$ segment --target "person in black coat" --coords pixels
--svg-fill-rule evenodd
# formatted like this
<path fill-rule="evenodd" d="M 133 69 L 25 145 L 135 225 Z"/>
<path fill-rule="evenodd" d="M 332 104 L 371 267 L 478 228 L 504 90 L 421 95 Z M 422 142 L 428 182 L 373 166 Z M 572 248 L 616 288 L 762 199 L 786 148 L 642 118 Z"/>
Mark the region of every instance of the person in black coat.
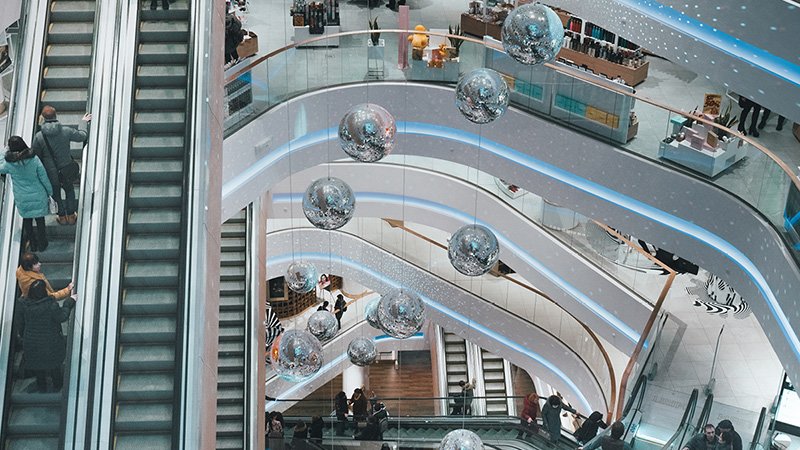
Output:
<path fill-rule="evenodd" d="M 344 313 L 347 309 L 346 302 L 342 294 L 338 294 L 334 306 L 334 311 L 338 324 L 340 330 L 341 328 L 341 319 Z"/>
<path fill-rule="evenodd" d="M 588 442 L 596 436 L 598 432 L 598 429 L 604 429 L 608 426 L 606 424 L 602 419 L 602 412 L 594 411 L 580 427 L 575 433 L 574 436 L 580 443 L 584 444 Z"/>
<path fill-rule="evenodd" d="M 337 420 L 337 428 L 336 432 L 337 436 L 343 436 L 346 427 L 348 422 L 347 416 L 349 411 L 348 399 L 346 393 L 342 391 L 338 392 L 334 399 L 334 404 Z"/>
<path fill-rule="evenodd" d="M 717 427 L 717 435 L 721 435 L 726 432 L 730 432 L 730 439 L 725 441 L 726 444 L 729 444 L 732 450 L 743 450 L 742 439 L 738 432 L 736 432 L 733 425 L 731 421 L 727 419 L 724 420 L 720 421 Z"/>
<path fill-rule="evenodd" d="M 37 280 L 30 287 L 23 314 L 24 320 L 23 342 L 24 360 L 25 369 L 35 374 L 37 386 L 40 392 L 47 392 L 47 377 L 51 377 L 54 390 L 59 392 L 63 385 L 63 364 L 66 354 L 66 341 L 62 331 L 61 323 L 69 318 L 70 312 L 75 305 L 75 301 L 69 297 L 64 300 L 63 306 L 59 306 L 55 299 L 48 296 L 45 281 Z"/>
<path fill-rule="evenodd" d="M 313 416 L 311 422 L 309 429 L 309 434 L 312 441 L 321 444 L 325 425 L 323 419 L 319 416 Z"/>

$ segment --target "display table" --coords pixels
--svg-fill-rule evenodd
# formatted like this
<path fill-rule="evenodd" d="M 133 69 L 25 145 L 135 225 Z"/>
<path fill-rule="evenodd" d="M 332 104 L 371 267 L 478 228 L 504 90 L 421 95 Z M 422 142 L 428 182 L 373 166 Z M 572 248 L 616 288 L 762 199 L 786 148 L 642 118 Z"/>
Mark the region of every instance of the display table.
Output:
<path fill-rule="evenodd" d="M 293 40 L 296 44 L 312 38 L 337 34 L 341 32 L 341 27 L 336 25 L 331 25 L 329 26 L 325 26 L 323 34 L 310 34 L 308 26 L 300 27 L 294 27 L 294 36 Z M 309 47 L 339 47 L 339 36 L 331 38 L 323 39 L 313 42 L 298 46 L 298 48 Z"/>
<path fill-rule="evenodd" d="M 612 62 L 604 59 L 596 58 L 584 53 L 567 48 L 562 48 L 556 57 L 569 60 L 579 66 L 585 65 L 597 74 L 604 74 L 612 79 L 619 75 L 623 78 L 628 85 L 635 86 L 641 83 L 647 78 L 649 67 L 649 62 L 645 61 L 640 67 L 636 68 L 618 64 Z"/>
<path fill-rule="evenodd" d="M 461 13 L 461 30 L 465 33 L 480 37 L 486 36 L 490 36 L 498 40 L 501 40 L 501 32 L 502 22 L 498 23 L 485 21 L 482 16 L 474 15 L 466 13 Z"/>
<path fill-rule="evenodd" d="M 688 139 L 683 141 L 661 142 L 659 148 L 658 156 L 669 160 L 710 177 L 714 177 L 747 156 L 748 145 L 745 141 L 740 147 L 738 138 L 734 137 L 732 141 L 727 143 L 726 148 L 718 147 L 715 152 L 705 145 L 699 150 L 691 147 Z"/>

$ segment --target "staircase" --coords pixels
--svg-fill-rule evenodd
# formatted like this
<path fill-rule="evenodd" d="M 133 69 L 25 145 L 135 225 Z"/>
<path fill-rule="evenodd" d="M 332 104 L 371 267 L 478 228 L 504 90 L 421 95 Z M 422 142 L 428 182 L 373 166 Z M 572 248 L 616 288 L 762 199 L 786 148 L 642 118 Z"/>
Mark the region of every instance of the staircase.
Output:
<path fill-rule="evenodd" d="M 46 36 L 41 83 L 42 90 L 36 112 L 46 105 L 56 107 L 58 120 L 65 126 L 77 127 L 86 111 L 91 68 L 96 4 L 94 0 L 52 0 L 49 5 L 48 24 Z M 6 382 L 11 384 L 10 394 L 7 398 L 5 408 L 3 449 L 58 449 L 63 436 L 62 421 L 62 405 L 64 388 L 60 393 L 29 393 L 35 385 L 35 378 L 22 378 L 21 354 L 12 352 L 13 361 L 9 362 L 9 374 Z M 72 278 L 76 233 L 76 225 L 59 225 L 55 220 L 55 216 L 47 216 L 46 223 L 49 245 L 46 251 L 37 253 L 43 264 L 43 270 L 54 289 L 60 289 L 66 286 Z M 81 162 L 83 143 L 72 143 L 72 157 Z M 65 371 L 64 387 L 68 385 L 68 367 Z M 79 198 L 78 185 L 80 180 L 76 180 L 76 198 Z M 69 354 L 64 360 L 69 361 Z"/>
<path fill-rule="evenodd" d="M 149 11 L 149 2 L 141 2 L 136 60 L 135 94 L 132 113 L 130 158 L 126 191 L 126 218 L 124 226 L 124 252 L 122 266 L 118 338 L 112 431 L 114 449 L 173 448 L 178 428 L 175 421 L 180 412 L 179 396 L 181 332 L 183 303 L 182 274 L 185 269 L 183 199 L 185 145 L 189 52 L 189 5 L 187 0 L 176 0 L 167 11 Z"/>
<path fill-rule="evenodd" d="M 483 371 L 483 378 L 485 395 L 486 411 L 486 415 L 497 415 L 506 416 L 510 415 L 507 398 L 510 385 L 510 381 L 506 379 L 505 365 L 508 363 L 502 358 L 492 354 L 481 348 L 481 355 Z"/>
<path fill-rule="evenodd" d="M 245 366 L 244 361 L 247 336 L 245 322 L 246 314 L 247 212 L 243 210 L 222 225 L 221 234 L 220 302 L 219 319 L 218 379 L 217 394 L 217 449 L 245 449 Z"/>
<path fill-rule="evenodd" d="M 467 357 L 467 342 L 462 338 L 457 335 L 442 330 L 443 334 L 445 359 L 447 382 L 447 392 L 448 396 L 460 395 L 462 390 L 459 385 L 459 381 L 469 381 L 469 375 Z M 448 405 L 452 405 L 452 401 L 448 401 Z M 450 406 L 451 411 L 453 406 Z"/>

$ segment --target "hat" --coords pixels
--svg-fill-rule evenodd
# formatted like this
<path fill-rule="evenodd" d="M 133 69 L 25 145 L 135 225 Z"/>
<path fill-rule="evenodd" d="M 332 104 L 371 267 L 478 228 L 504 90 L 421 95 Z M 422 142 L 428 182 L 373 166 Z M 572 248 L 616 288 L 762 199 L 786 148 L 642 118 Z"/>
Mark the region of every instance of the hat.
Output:
<path fill-rule="evenodd" d="M 11 136 L 8 140 L 8 152 L 20 152 L 25 150 L 29 148 L 22 137 L 18 136 Z"/>

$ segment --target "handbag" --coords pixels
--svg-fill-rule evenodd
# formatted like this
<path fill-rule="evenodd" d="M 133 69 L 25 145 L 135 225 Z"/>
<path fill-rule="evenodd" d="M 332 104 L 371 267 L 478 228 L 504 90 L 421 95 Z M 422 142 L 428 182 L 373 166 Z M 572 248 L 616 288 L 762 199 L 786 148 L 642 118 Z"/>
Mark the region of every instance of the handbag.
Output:
<path fill-rule="evenodd" d="M 65 166 L 61 168 L 57 168 L 60 180 L 62 184 L 72 183 L 80 177 L 80 166 L 70 155 L 70 162 Z M 55 165 L 56 159 L 48 139 L 44 134 L 42 134 L 47 148 Z"/>
<path fill-rule="evenodd" d="M 58 206 L 56 202 L 53 198 L 48 196 L 49 206 L 49 212 L 52 214 L 57 214 L 58 212 Z"/>

